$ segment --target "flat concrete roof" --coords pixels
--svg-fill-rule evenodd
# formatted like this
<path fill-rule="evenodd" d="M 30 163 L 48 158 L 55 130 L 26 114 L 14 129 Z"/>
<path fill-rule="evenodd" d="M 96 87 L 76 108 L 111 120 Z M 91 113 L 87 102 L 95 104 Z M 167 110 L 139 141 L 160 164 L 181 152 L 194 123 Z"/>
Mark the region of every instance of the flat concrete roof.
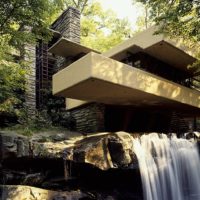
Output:
<path fill-rule="evenodd" d="M 125 41 L 106 52 L 101 55 L 115 59 L 119 61 L 126 57 L 127 57 L 127 52 L 133 53 L 142 52 L 146 53 L 158 59 L 171 65 L 172 66 L 188 72 L 193 74 L 193 70 L 188 68 L 189 65 L 193 64 L 196 60 L 193 54 L 193 52 L 189 51 L 186 47 L 181 44 L 183 43 L 173 40 L 169 39 L 162 34 L 157 35 L 153 34 L 156 32 L 157 28 L 154 26 L 142 32 L 137 34 L 133 37 Z M 60 56 L 66 57 L 71 56 L 75 56 L 81 53 L 86 53 L 93 52 L 100 53 L 92 49 L 84 46 L 62 37 L 53 45 L 49 48 L 49 52 L 53 53 Z M 52 30 L 53 34 L 56 36 L 60 35 L 60 33 L 56 31 Z"/>
<path fill-rule="evenodd" d="M 98 52 L 94 50 L 84 46 L 62 37 L 54 44 L 50 47 L 48 51 L 56 55 L 64 57 L 73 56 L 75 56 L 79 54 L 84 53 L 86 54 L 90 52 L 94 52 L 98 53 Z"/>
<path fill-rule="evenodd" d="M 193 52 L 189 51 L 185 46 L 183 46 L 181 42 L 168 39 L 164 35 L 160 34 L 158 35 L 154 35 L 154 32 L 157 30 L 156 27 L 152 27 L 142 32 L 116 46 L 107 52 L 103 53 L 104 56 L 112 58 L 119 61 L 127 56 L 127 52 L 133 53 L 142 52 L 146 53 L 173 66 L 182 70 L 186 71 L 192 75 L 194 71 L 192 69 L 188 69 L 188 65 L 190 65 L 196 61 L 195 57 L 193 56 Z M 57 55 L 63 56 L 65 57 L 78 55 L 79 53 L 83 53 L 96 52 L 91 49 L 63 38 L 62 38 L 50 48 L 49 51 Z M 84 101 L 67 98 L 66 101 L 66 105 L 68 109 L 74 108 L 82 105 L 89 102 L 88 101 Z"/>
<path fill-rule="evenodd" d="M 185 87 L 152 74 L 130 66 L 95 53 L 89 53 L 66 68 L 60 71 L 53 76 L 53 94 L 64 97 L 87 101 L 97 102 L 116 105 L 130 105 L 138 107 L 151 106 L 172 107 L 176 108 L 178 107 L 184 110 L 192 110 L 200 113 L 200 92 Z"/>
<path fill-rule="evenodd" d="M 155 35 L 156 27 L 154 26 L 142 32 L 137 34 L 133 37 L 125 41 L 111 49 L 103 54 L 104 56 L 112 58 L 119 61 L 126 57 L 127 57 L 127 52 L 133 53 L 142 52 L 146 53 L 156 58 L 169 64 L 174 67 L 181 69 L 181 70 L 193 72 L 190 68 L 189 70 L 187 66 L 192 64 L 197 60 L 195 59 L 197 58 L 193 57 L 193 52 L 190 51 L 183 46 L 180 42 L 171 40 L 163 35 L 164 34 Z"/>

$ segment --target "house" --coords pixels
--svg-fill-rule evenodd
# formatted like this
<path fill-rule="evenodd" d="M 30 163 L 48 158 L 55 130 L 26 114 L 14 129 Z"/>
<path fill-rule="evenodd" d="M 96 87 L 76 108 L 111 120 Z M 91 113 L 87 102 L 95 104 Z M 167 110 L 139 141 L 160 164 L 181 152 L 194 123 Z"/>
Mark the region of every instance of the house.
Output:
<path fill-rule="evenodd" d="M 194 68 L 189 68 L 196 60 L 193 54 L 176 42 L 169 39 L 161 35 L 154 35 L 156 28 L 153 27 L 135 36 L 102 54 L 84 46 L 80 45 L 80 14 L 75 8 L 68 8 L 54 23 L 51 28 L 54 34 L 54 38 L 48 47 L 48 53 L 54 55 L 56 66 L 52 72 L 56 72 L 53 76 L 53 94 L 59 96 L 66 98 L 66 108 L 70 113 L 75 122 L 75 130 L 82 132 L 113 131 L 117 131 L 121 130 L 135 132 L 184 132 L 192 129 L 196 131 L 197 127 L 196 119 L 200 114 L 200 92 L 198 86 L 197 80 L 194 80 L 195 74 Z M 51 72 L 50 76 L 54 73 Z"/>

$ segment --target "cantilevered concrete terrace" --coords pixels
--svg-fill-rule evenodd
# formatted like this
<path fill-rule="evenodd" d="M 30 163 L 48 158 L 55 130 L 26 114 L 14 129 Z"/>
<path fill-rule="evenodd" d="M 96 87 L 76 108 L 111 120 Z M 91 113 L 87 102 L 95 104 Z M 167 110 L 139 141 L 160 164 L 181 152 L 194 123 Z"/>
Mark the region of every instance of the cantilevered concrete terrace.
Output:
<path fill-rule="evenodd" d="M 57 42 L 50 47 L 48 51 L 56 55 L 64 57 L 72 56 L 76 56 L 82 54 L 86 54 L 92 51 L 94 52 L 98 52 L 84 46 L 71 41 L 65 38 L 61 37 Z"/>
<path fill-rule="evenodd" d="M 155 34 L 156 30 L 158 29 L 154 26 L 142 32 L 137 34 L 133 37 L 112 48 L 108 51 L 102 54 L 104 55 L 104 56 L 112 58 L 119 61 L 126 57 L 128 52 L 133 54 L 139 52 L 144 52 L 166 63 L 167 63 L 176 68 L 187 71 L 189 73 L 193 73 L 193 72 L 192 68 L 187 68 L 192 64 L 196 61 L 196 60 L 194 56 L 194 52 L 185 47 L 181 41 L 169 39 L 169 38 L 162 34 Z"/>
<path fill-rule="evenodd" d="M 174 108 L 180 107 L 183 110 L 191 110 L 199 112 L 200 110 L 200 92 L 185 87 L 165 79 L 139 69 L 135 68 L 99 54 L 93 53 L 88 53 L 88 54 L 57 73 L 53 77 L 53 94 L 60 96 L 87 101 L 99 102 L 107 104 L 122 105 L 145 106 L 162 106 Z"/>
<path fill-rule="evenodd" d="M 54 75 L 53 80 L 53 94 L 66 97 L 66 103 L 67 109 L 71 109 L 89 102 L 100 102 L 108 104 L 142 106 L 163 106 L 173 108 L 173 107 L 197 112 L 200 113 L 200 92 L 180 85 L 156 75 L 119 62 L 117 62 L 127 58 L 127 54 L 135 54 L 139 52 L 142 52 L 168 64 L 179 70 L 185 71 L 189 77 L 192 77 L 194 72 L 192 68 L 189 68 L 196 60 L 192 52 L 189 51 L 181 45 L 181 42 L 173 41 L 161 35 L 155 35 L 156 28 L 153 27 L 118 45 L 102 55 L 98 55 L 91 49 L 70 41 L 64 38 L 62 38 L 51 47 L 49 51 L 57 55 L 68 57 L 68 56 L 77 57 L 81 54 L 85 56 L 70 65 L 66 68 Z M 158 67 L 162 69 L 162 64 Z"/>

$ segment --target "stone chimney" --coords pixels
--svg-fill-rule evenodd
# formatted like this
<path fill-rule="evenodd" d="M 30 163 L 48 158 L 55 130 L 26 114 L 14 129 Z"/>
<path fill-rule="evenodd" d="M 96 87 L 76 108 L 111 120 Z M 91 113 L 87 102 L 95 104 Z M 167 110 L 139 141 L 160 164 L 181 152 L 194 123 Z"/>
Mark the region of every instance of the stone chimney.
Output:
<path fill-rule="evenodd" d="M 44 97 L 43 91 L 51 89 L 51 85 L 52 75 L 61 69 L 62 69 L 63 64 L 70 58 L 64 58 L 59 56 L 55 56 L 48 52 L 48 46 L 44 41 L 40 41 L 39 45 L 37 46 L 36 61 L 36 104 L 37 108 L 41 109 L 45 103 L 46 99 Z M 80 13 L 77 9 L 70 7 L 68 7 L 56 20 L 51 26 L 50 28 L 54 30 L 55 31 L 60 33 L 60 37 L 58 36 L 53 38 L 49 45 L 52 45 L 62 37 L 77 43 L 80 43 Z"/>
<path fill-rule="evenodd" d="M 61 37 L 63 37 L 73 42 L 80 43 L 80 11 L 72 7 L 68 7 L 57 19 L 52 25 L 51 28 L 52 29 L 59 32 L 61 35 Z M 63 68 L 64 64 L 68 62 L 71 58 L 64 58 L 60 56 L 56 56 L 56 64 L 54 69 L 54 73 L 55 73 Z"/>
<path fill-rule="evenodd" d="M 72 7 L 68 7 L 58 18 L 52 25 L 51 28 L 56 31 L 60 32 L 62 37 L 66 37 L 65 38 L 77 43 L 80 43 L 80 12 L 76 9 Z"/>
<path fill-rule="evenodd" d="M 85 133 L 94 132 L 104 131 L 104 116 L 105 106 L 102 104 L 95 103 L 91 103 L 79 108 L 74 109 L 70 112 L 71 118 L 75 120 L 75 130 L 81 132 Z M 61 37 L 63 37 L 73 42 L 80 43 L 80 13 L 77 9 L 70 7 L 65 11 L 64 11 L 58 19 L 53 23 L 51 27 L 52 29 L 61 33 Z M 72 59 L 74 58 L 67 57 L 69 58 L 65 58 L 58 56 L 56 56 L 56 61 L 55 72 L 61 70 L 63 66 L 66 66 L 66 63 L 70 63 L 70 59 L 74 60 Z"/>
<path fill-rule="evenodd" d="M 25 103 L 26 107 L 29 117 L 33 116 L 35 115 L 36 107 L 36 70 L 36 52 L 35 45 L 27 44 L 24 47 L 25 52 L 25 56 L 24 59 L 28 64 L 29 66 L 28 71 L 26 75 L 26 88 L 27 86 L 25 97 Z"/>

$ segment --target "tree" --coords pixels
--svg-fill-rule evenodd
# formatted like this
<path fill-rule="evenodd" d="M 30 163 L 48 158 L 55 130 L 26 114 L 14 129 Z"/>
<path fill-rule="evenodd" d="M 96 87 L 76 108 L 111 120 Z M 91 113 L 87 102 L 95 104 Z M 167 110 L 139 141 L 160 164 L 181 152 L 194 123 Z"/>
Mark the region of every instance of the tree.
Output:
<path fill-rule="evenodd" d="M 133 4 L 137 6 L 141 9 L 142 7 L 143 13 L 143 14 L 138 17 L 136 22 L 137 30 L 135 31 L 140 32 L 146 29 L 147 29 L 151 26 L 152 26 L 153 23 L 149 16 L 150 14 L 150 9 L 148 4 L 147 1 L 140 2 L 142 1 L 138 0 L 140 1 L 136 0 L 132 0 Z"/>
<path fill-rule="evenodd" d="M 104 10 L 99 2 L 94 0 L 60 0 L 60 7 L 58 9 L 60 14 L 60 8 L 65 9 L 69 6 L 75 7 L 80 10 L 81 14 L 81 43 L 86 46 L 90 47 L 99 51 L 102 52 L 107 50 L 119 43 L 123 40 L 127 38 L 131 35 L 131 27 L 129 21 L 126 19 L 121 19 L 117 18 L 116 14 L 111 10 Z"/>
<path fill-rule="evenodd" d="M 94 2 L 86 6 L 84 11 L 83 12 L 81 24 L 81 42 L 85 45 L 95 49 L 101 52 L 103 52 L 109 49 L 118 44 L 122 41 L 128 38 L 131 34 L 131 30 L 129 21 L 126 19 L 121 19 L 117 18 L 116 14 L 111 10 L 106 10 L 104 11 L 100 3 L 94 1 Z"/>
<path fill-rule="evenodd" d="M 82 14 L 86 6 L 88 6 L 88 3 L 91 3 L 91 0 L 60 0 L 60 1 L 59 5 L 62 10 L 64 10 L 68 7 L 71 6 L 77 9 L 78 9 Z"/>
<path fill-rule="evenodd" d="M 159 29 L 158 33 L 164 33 L 172 38 L 181 39 L 187 46 L 196 50 L 197 58 L 200 58 L 200 44 L 199 46 L 200 38 L 200 0 L 190 0 L 192 1 L 184 0 L 169 0 L 171 1 L 159 0 L 156 1 L 152 0 L 136 0 L 137 2 L 141 2 L 149 7 L 150 18 L 158 25 Z M 200 71 L 199 62 L 195 65 Z"/>
<path fill-rule="evenodd" d="M 23 59 L 25 55 L 24 46 L 26 44 L 34 44 L 40 39 L 48 40 L 50 38 L 50 34 L 47 28 L 50 23 L 51 15 L 54 11 L 54 7 L 55 3 L 51 0 L 25 0 L 1 0 L 0 3 L 0 114 L 4 113 L 15 114 L 13 115 L 19 114 L 23 99 L 22 97 L 25 89 L 26 82 L 25 75 L 27 72 L 28 67 L 28 63 Z"/>
<path fill-rule="evenodd" d="M 33 0 L 35 1 L 29 0 L 26 1 L 22 0 L 0 0 L 0 33 L 1 37 L 7 35 L 9 39 L 9 45 L 15 46 L 17 48 L 25 43 L 30 43 L 34 42 L 39 39 L 43 38 L 48 35 L 48 29 L 50 22 L 49 17 L 50 19 L 52 14 L 54 10 L 53 5 L 53 1 L 47 0 Z M 29 30 L 31 26 L 31 32 Z"/>
<path fill-rule="evenodd" d="M 150 17 L 159 25 L 160 25 L 162 30 L 166 33 L 172 36 L 184 37 L 184 39 L 188 39 L 193 41 L 195 42 L 200 41 L 200 18 L 199 20 L 200 14 L 200 1 L 192 0 L 193 1 L 183 0 L 182 1 L 176 0 L 172 0 L 168 1 L 160 0 L 157 1 L 151 0 L 146 1 L 142 0 L 137 0 L 140 2 L 149 6 L 150 10 Z"/>
<path fill-rule="evenodd" d="M 9 115 L 17 115 L 19 114 L 20 106 L 22 103 L 23 99 L 21 94 L 24 92 L 25 86 L 25 82 L 24 84 L 26 70 L 21 67 L 22 62 L 18 63 L 14 62 L 14 58 L 13 56 L 8 54 L 10 47 L 4 40 L 4 43 L 1 37 L 0 42 L 0 112 L 1 116 L 7 114 L 5 113 L 9 113 Z"/>

